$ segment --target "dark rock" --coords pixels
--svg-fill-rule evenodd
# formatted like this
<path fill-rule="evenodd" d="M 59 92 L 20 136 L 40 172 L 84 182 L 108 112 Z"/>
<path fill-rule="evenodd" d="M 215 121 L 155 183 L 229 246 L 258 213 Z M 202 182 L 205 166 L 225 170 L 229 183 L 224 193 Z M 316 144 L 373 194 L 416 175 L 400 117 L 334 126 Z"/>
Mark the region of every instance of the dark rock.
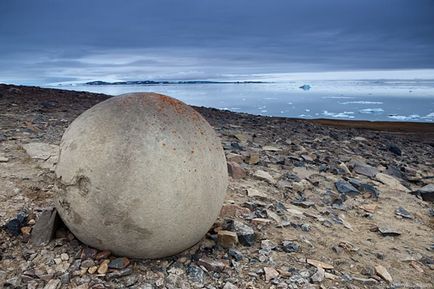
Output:
<path fill-rule="evenodd" d="M 223 263 L 223 262 L 218 260 L 214 260 L 209 258 L 203 257 L 205 258 L 200 258 L 197 263 L 199 265 L 204 267 L 205 268 L 209 271 L 217 272 L 221 272 L 225 270 L 224 269 L 228 267 L 227 264 Z"/>
<path fill-rule="evenodd" d="M 228 250 L 228 255 L 230 256 L 237 261 L 239 261 L 243 259 L 243 256 L 241 252 L 232 248 Z"/>
<path fill-rule="evenodd" d="M 205 276 L 204 272 L 199 266 L 192 264 L 190 264 L 187 268 L 187 275 L 188 277 L 192 282 L 202 284 L 204 281 L 204 276 Z"/>
<path fill-rule="evenodd" d="M 356 163 L 353 168 L 353 171 L 359 174 L 372 178 L 378 173 L 378 170 L 375 168 L 371 166 L 361 163 Z"/>
<path fill-rule="evenodd" d="M 84 247 L 81 252 L 80 257 L 82 260 L 91 259 L 95 259 L 97 254 L 97 250 L 93 248 L 88 247 Z"/>
<path fill-rule="evenodd" d="M 412 214 L 407 211 L 407 210 L 402 207 L 400 207 L 395 210 L 395 214 L 404 218 L 410 219 L 414 219 L 413 218 Z"/>
<path fill-rule="evenodd" d="M 379 227 L 378 230 L 382 236 L 397 236 L 401 235 L 401 233 L 391 228 L 385 227 Z"/>
<path fill-rule="evenodd" d="M 8 140 L 7 139 L 7 138 L 5 134 L 1 132 L 0 133 L 0 142 Z"/>
<path fill-rule="evenodd" d="M 393 144 L 389 144 L 387 147 L 388 150 L 398 156 L 401 156 L 402 155 L 402 151 L 401 150 L 397 145 Z"/>
<path fill-rule="evenodd" d="M 109 280 L 126 276 L 130 275 L 132 273 L 132 269 L 130 268 L 124 268 L 126 269 L 118 270 L 109 273 L 106 275 L 106 279 Z"/>
<path fill-rule="evenodd" d="M 370 193 L 372 198 L 378 199 L 380 194 L 380 191 L 372 185 L 370 184 L 362 183 L 359 189 L 361 192 L 365 192 Z"/>
<path fill-rule="evenodd" d="M 108 267 L 111 269 L 122 269 L 126 268 L 130 264 L 130 260 L 128 258 L 124 257 L 120 258 L 112 259 L 108 265 Z"/>
<path fill-rule="evenodd" d="M 300 245 L 294 242 L 288 241 L 283 241 L 281 246 L 283 251 L 288 253 L 292 253 L 297 252 L 300 250 Z"/>
<path fill-rule="evenodd" d="M 237 233 L 238 239 L 241 244 L 245 246 L 251 246 L 255 243 L 256 239 L 256 235 L 253 229 L 247 225 L 239 221 L 229 219 L 224 221 L 226 222 L 222 225 L 225 230 L 233 231 Z"/>
<path fill-rule="evenodd" d="M 51 240 L 54 234 L 56 228 L 58 224 L 59 219 L 57 215 L 57 211 L 54 207 L 53 209 L 44 210 L 36 222 L 32 230 L 31 237 L 31 244 L 38 246 L 44 246 L 48 244 Z"/>
<path fill-rule="evenodd" d="M 294 200 L 295 201 L 291 201 L 291 204 L 302 207 L 303 208 L 307 208 L 315 206 L 315 203 L 310 201 Z"/>
<path fill-rule="evenodd" d="M 4 227 L 7 232 L 11 235 L 13 236 L 17 236 L 20 235 L 21 231 L 21 228 L 25 226 L 27 222 L 27 218 L 28 216 L 25 212 L 21 212 L 17 214 L 17 216 L 13 219 L 9 220 L 5 225 Z"/>
<path fill-rule="evenodd" d="M 434 202 L 434 184 L 429 184 L 411 193 L 412 194 L 419 196 L 425 201 Z"/>
<path fill-rule="evenodd" d="M 338 180 L 340 181 L 335 182 L 336 189 L 340 192 L 339 193 L 346 195 L 357 195 L 361 193 L 352 185 L 348 182 L 343 180 Z"/>

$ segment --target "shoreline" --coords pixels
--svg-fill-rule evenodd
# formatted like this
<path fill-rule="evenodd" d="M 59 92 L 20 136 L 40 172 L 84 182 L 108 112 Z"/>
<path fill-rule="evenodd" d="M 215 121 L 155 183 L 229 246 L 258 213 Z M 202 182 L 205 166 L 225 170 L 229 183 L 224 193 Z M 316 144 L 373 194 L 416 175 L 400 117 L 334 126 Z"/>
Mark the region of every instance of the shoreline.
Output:
<path fill-rule="evenodd" d="M 378 131 L 382 131 L 402 133 L 428 133 L 434 137 L 434 123 L 413 121 L 409 122 L 401 121 L 381 121 L 359 120 L 343 119 L 321 118 L 309 119 L 293 117 L 267 116 L 240 112 L 236 112 L 228 110 L 224 110 L 216 108 L 190 105 L 195 108 L 205 110 L 203 109 L 213 110 L 230 113 L 241 117 L 245 115 L 251 116 L 257 118 L 285 120 L 291 122 L 303 122 L 332 127 L 346 129 L 361 129 Z M 61 94 L 77 94 L 81 96 L 85 95 L 94 96 L 101 101 L 114 96 L 100 93 L 96 93 L 85 91 L 68 90 L 57 88 L 45 88 L 38 86 L 32 86 L 8 84 L 0 83 L 0 93 L 5 90 L 23 89 L 27 90 L 31 89 L 33 93 L 44 92 L 42 91 L 53 93 L 57 92 Z"/>

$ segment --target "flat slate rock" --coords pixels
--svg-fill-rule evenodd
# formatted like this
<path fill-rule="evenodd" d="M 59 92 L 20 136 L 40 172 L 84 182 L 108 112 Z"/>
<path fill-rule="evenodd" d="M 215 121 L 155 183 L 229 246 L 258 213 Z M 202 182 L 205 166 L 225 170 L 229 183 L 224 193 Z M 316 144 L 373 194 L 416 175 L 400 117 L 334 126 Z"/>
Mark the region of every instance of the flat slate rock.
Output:
<path fill-rule="evenodd" d="M 335 186 L 339 193 L 347 195 L 357 195 L 361 193 L 352 185 L 348 182 L 343 180 L 338 180 L 340 181 L 335 182 Z"/>
<path fill-rule="evenodd" d="M 50 209 L 44 210 L 33 227 L 31 235 L 31 240 L 30 238 L 31 243 L 37 246 L 44 246 L 48 244 L 51 240 L 54 234 L 56 227 L 58 219 L 57 214 L 57 210 L 54 208 Z"/>

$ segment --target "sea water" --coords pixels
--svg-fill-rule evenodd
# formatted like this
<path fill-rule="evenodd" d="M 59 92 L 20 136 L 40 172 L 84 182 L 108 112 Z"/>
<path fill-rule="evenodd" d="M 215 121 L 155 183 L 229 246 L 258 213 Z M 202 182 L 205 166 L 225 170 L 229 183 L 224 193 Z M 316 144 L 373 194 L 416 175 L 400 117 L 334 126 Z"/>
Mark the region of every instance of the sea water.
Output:
<path fill-rule="evenodd" d="M 434 80 L 367 80 L 329 81 L 309 81 L 303 82 L 297 81 L 273 83 L 225 83 L 193 84 L 125 85 L 64 85 L 56 88 L 103 93 L 111 95 L 117 95 L 129 92 L 155 92 L 165 94 L 179 99 L 191 105 L 210 107 L 259 115 L 304 118 L 317 118 L 384 121 L 403 121 L 434 122 Z M 299 87 L 306 84 L 310 86 L 310 90 L 304 90 Z"/>

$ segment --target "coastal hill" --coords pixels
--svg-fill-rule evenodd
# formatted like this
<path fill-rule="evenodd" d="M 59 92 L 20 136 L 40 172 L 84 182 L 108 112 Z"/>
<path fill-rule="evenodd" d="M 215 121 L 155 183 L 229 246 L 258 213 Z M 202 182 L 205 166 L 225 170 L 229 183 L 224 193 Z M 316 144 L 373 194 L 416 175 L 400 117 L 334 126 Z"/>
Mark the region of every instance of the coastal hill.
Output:
<path fill-rule="evenodd" d="M 111 96 L 93 93 L 0 84 L 0 227 L 0 286 L 7 288 L 215 288 L 397 288 L 401 287 L 432 288 L 434 264 L 433 242 L 434 222 L 434 124 L 294 119 L 259 116 L 201 107 L 193 107 L 203 115 L 218 133 L 227 158 L 230 183 L 220 217 L 202 240 L 190 249 L 175 256 L 159 260 L 138 260 L 115 256 L 106 251 L 98 251 L 83 244 L 59 221 L 55 227 L 55 213 L 52 209 L 55 179 L 53 169 L 56 163 L 58 145 L 66 128 L 82 112 Z"/>

